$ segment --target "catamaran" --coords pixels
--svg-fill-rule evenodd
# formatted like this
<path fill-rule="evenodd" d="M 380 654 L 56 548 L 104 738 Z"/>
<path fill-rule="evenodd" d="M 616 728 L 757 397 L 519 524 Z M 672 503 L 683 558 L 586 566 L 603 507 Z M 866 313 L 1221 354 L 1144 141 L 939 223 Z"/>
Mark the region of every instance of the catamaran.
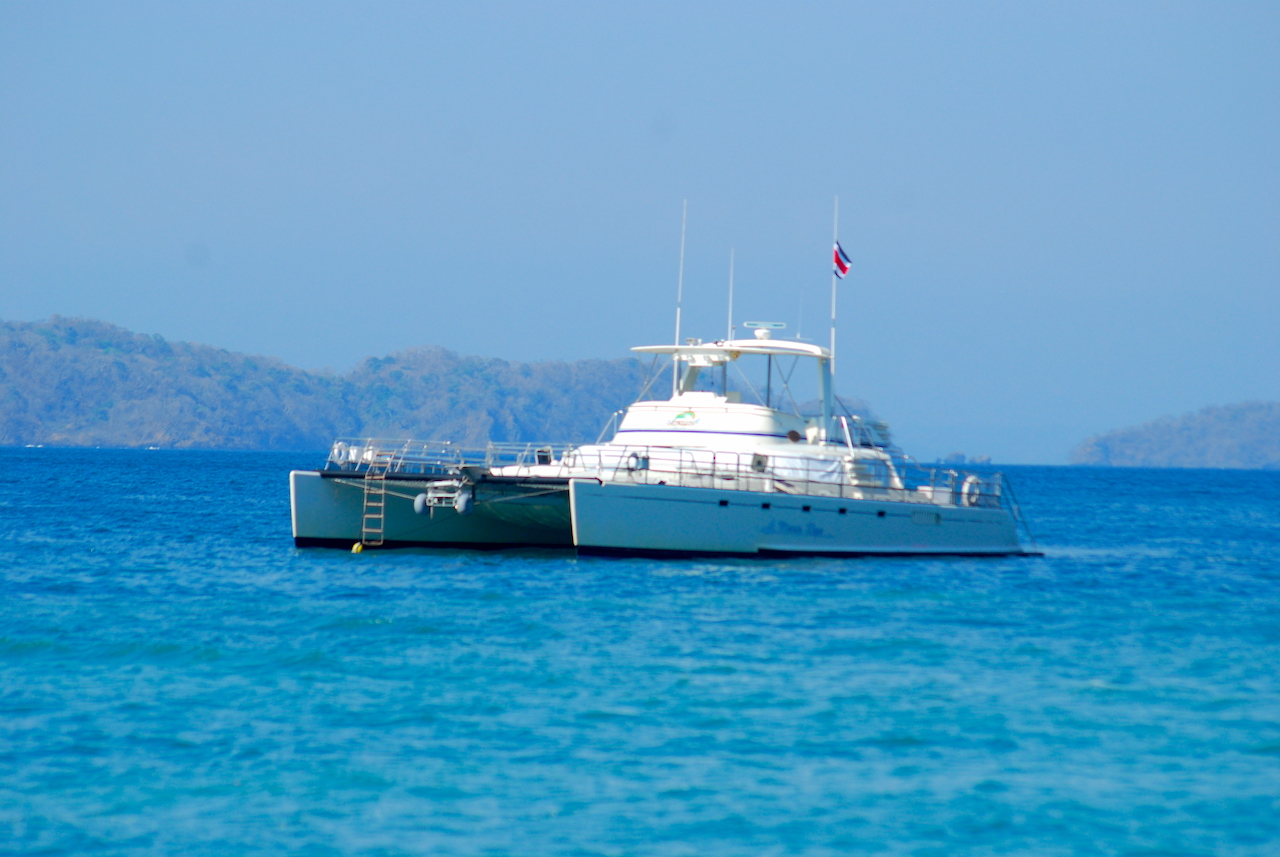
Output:
<path fill-rule="evenodd" d="M 886 426 L 843 409 L 833 392 L 830 350 L 807 342 L 773 339 L 768 325 L 757 325 L 753 338 L 637 347 L 632 351 L 670 360 L 673 381 L 670 399 L 641 399 L 619 413 L 594 444 L 490 444 L 482 449 L 464 449 L 448 443 L 365 438 L 336 440 L 323 468 L 290 474 L 293 533 L 296 545 L 360 549 L 415 546 L 469 548 L 542 547 L 572 549 L 584 554 L 663 555 L 1014 555 L 1036 550 L 1008 480 L 1000 473 L 919 466 L 893 445 Z M 799 365 L 816 368 L 817 404 L 809 414 L 790 392 Z M 743 370 L 752 360 L 767 364 L 763 383 Z"/>

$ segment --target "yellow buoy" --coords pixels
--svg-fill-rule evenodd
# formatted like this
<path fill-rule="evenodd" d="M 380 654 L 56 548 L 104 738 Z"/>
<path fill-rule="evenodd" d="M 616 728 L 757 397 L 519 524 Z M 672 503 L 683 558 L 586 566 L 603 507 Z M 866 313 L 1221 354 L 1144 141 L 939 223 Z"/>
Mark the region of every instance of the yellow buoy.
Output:
<path fill-rule="evenodd" d="M 356 542 L 353 546 L 351 550 L 352 553 L 361 553 L 363 550 L 363 544 L 360 542 Z"/>

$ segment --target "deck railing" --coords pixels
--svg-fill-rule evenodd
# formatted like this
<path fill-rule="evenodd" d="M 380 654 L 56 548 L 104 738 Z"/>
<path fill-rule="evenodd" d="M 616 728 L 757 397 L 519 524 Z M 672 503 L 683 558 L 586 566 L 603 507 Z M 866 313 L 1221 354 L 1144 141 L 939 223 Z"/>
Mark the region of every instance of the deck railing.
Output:
<path fill-rule="evenodd" d="M 560 443 L 491 443 L 484 447 L 463 447 L 446 442 L 343 437 L 334 444 L 325 468 L 362 475 L 374 461 L 387 461 L 387 474 L 455 477 L 463 467 L 488 467 L 500 475 L 591 476 L 605 481 L 851 499 L 871 499 L 932 505 L 1014 509 L 1003 474 L 928 467 L 875 457 L 848 455 L 788 455 L 640 445 L 596 444 L 577 446 Z M 828 445 L 821 448 L 828 452 L 847 448 Z"/>
<path fill-rule="evenodd" d="M 390 458 L 387 473 L 407 475 L 446 475 L 457 472 L 462 466 L 479 466 L 488 467 L 544 465 L 560 460 L 573 445 L 562 443 L 490 443 L 483 447 L 464 447 L 445 441 L 428 441 L 372 438 L 339 438 L 331 449 L 324 469 L 360 473 L 366 471 L 371 463 L 380 458 Z"/>
<path fill-rule="evenodd" d="M 998 508 L 1006 504 L 1004 474 L 898 464 L 879 458 L 843 456 L 824 457 L 613 444 L 574 448 L 562 463 L 565 472 L 587 473 L 605 481 L 763 492 L 851 499 L 870 499 L 927 504 Z"/>

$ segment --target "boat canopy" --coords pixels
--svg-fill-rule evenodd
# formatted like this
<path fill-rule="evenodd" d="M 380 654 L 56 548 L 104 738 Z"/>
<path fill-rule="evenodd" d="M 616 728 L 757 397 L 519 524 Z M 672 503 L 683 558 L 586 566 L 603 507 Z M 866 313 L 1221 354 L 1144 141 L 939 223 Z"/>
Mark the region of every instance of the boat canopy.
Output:
<path fill-rule="evenodd" d="M 643 353 L 675 355 L 680 358 L 700 356 L 719 356 L 725 359 L 734 360 L 743 355 L 804 356 L 827 360 L 831 357 L 828 350 L 814 344 L 789 340 L 757 339 L 739 339 L 727 341 L 720 340 L 707 343 L 692 343 L 684 345 L 661 345 L 632 347 L 632 351 Z"/>
<path fill-rule="evenodd" d="M 674 399 L 681 394 L 693 391 L 700 369 L 716 366 L 726 366 L 744 356 L 791 357 L 806 357 L 816 359 L 818 364 L 820 397 L 822 404 L 820 429 L 823 440 L 834 436 L 834 415 L 830 350 L 817 345 L 793 340 L 773 340 L 766 335 L 750 339 L 718 340 L 705 343 L 699 340 L 690 340 L 684 345 L 671 344 L 633 347 L 634 352 L 658 355 L 670 355 L 675 365 L 672 394 Z M 681 362 L 687 366 L 682 378 L 678 367 Z"/>

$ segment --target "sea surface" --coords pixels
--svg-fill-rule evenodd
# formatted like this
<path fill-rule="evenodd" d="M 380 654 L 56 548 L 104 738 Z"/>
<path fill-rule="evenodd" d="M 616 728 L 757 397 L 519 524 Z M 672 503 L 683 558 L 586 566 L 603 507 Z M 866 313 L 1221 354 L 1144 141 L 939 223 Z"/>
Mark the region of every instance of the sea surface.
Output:
<path fill-rule="evenodd" d="M 1280 855 L 1280 473 L 1008 467 L 1044 557 L 998 559 L 582 560 L 563 552 L 296 550 L 290 540 L 287 471 L 320 463 L 321 454 L 2 449 L 0 462 L 0 854 L 46 855 L 835 855 Z"/>

